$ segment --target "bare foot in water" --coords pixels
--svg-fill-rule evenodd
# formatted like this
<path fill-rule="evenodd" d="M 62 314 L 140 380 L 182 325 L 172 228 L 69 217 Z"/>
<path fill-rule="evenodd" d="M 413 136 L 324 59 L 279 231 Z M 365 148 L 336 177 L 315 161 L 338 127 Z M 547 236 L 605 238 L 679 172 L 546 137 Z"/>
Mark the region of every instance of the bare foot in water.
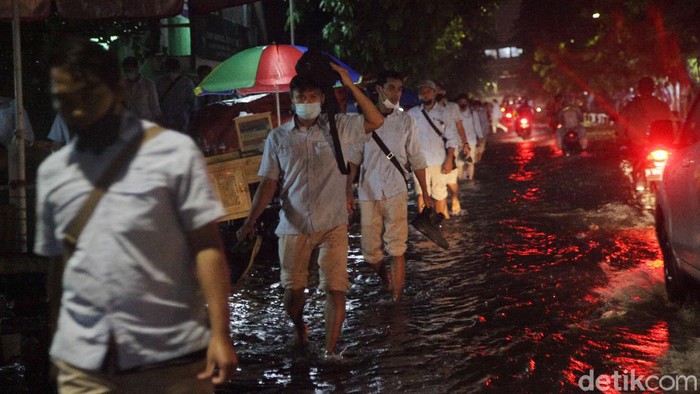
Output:
<path fill-rule="evenodd" d="M 378 265 L 371 265 L 377 274 L 380 278 L 384 286 L 387 291 L 392 291 L 392 282 L 391 277 L 387 269 L 387 265 L 383 262 Z"/>
<path fill-rule="evenodd" d="M 300 330 L 296 328 L 294 329 L 295 337 L 292 343 L 293 347 L 299 349 L 304 349 L 308 348 L 309 344 L 309 329 L 307 325 L 303 325 L 303 329 Z"/>

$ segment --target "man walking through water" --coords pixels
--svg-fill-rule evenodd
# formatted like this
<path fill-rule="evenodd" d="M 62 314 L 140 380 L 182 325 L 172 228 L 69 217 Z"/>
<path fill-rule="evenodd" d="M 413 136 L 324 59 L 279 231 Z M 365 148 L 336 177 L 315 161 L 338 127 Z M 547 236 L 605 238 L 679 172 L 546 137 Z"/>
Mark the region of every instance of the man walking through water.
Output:
<path fill-rule="evenodd" d="M 427 207 L 434 208 L 434 203 L 427 191 L 425 172 L 427 165 L 420 147 L 420 137 L 415 123 L 411 116 L 398 109 L 403 87 L 402 76 L 396 71 L 384 71 L 378 75 L 374 88 L 378 95 L 377 107 L 385 118 L 384 124 L 375 132 L 389 152 L 384 152 L 376 140 L 354 145 L 349 156 L 350 172 L 348 179 L 348 201 L 353 199 L 351 184 L 361 163 L 358 192 L 358 196 L 361 213 L 362 250 L 365 259 L 380 277 L 388 290 L 392 291 L 393 301 L 399 301 L 405 281 L 405 252 L 407 248 L 408 226 L 408 193 L 406 179 L 408 168 L 412 168 L 423 192 L 423 199 Z M 387 272 L 384 260 L 384 250 L 392 257 L 391 276 Z M 397 160 L 389 159 L 392 155 Z"/>
<path fill-rule="evenodd" d="M 322 112 L 323 103 L 327 100 L 319 83 L 310 75 L 296 75 L 290 83 L 291 99 L 295 113 L 293 120 L 270 132 L 266 140 L 259 174 L 261 181 L 254 197 L 250 214 L 237 233 L 239 241 L 252 235 L 255 222 L 272 199 L 279 186 L 282 208 L 276 233 L 279 237 L 280 281 L 285 290 L 284 306 L 294 325 L 297 345 L 305 347 L 309 344 L 308 329 L 304 321 L 305 289 L 308 285 L 309 263 L 313 249 L 318 249 L 319 287 L 326 292 L 325 311 L 325 357 L 337 357 L 336 346 L 345 317 L 345 294 L 349 287 L 347 268 L 348 242 L 346 200 L 345 196 L 346 176 L 339 170 L 334 153 L 328 115 Z M 343 85 L 351 91 L 364 115 L 335 114 L 338 136 L 342 145 L 367 141 L 371 132 L 382 126 L 385 120 L 372 103 L 351 80 L 347 70 L 332 63 L 331 68 L 339 74 Z"/>
<path fill-rule="evenodd" d="M 418 84 L 418 94 L 422 104 L 411 108 L 408 112 L 416 122 L 419 131 L 421 147 L 427 162 L 426 175 L 426 181 L 429 195 L 435 200 L 435 211 L 442 214 L 445 218 L 449 218 L 447 206 L 447 175 L 454 169 L 453 160 L 459 146 L 456 124 L 453 117 L 437 104 L 436 99 L 437 86 L 432 80 L 424 80 Z M 416 189 L 418 208 L 421 212 L 426 205 L 423 196 L 423 191 Z"/>

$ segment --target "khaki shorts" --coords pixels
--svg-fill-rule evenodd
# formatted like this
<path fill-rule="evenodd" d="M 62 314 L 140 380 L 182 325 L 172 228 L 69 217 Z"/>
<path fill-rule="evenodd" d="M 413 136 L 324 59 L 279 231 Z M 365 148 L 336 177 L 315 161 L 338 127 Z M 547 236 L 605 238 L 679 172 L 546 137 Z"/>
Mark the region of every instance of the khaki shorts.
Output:
<path fill-rule="evenodd" d="M 109 373 L 85 370 L 72 366 L 60 360 L 53 360 L 58 370 L 58 390 L 60 394 L 117 392 L 128 393 L 157 393 L 182 394 L 213 393 L 214 389 L 210 379 L 202 380 L 197 379 L 197 374 L 204 371 L 206 367 L 206 359 L 185 364 L 123 373 Z"/>
<path fill-rule="evenodd" d="M 443 200 L 447 198 L 447 189 L 446 185 L 447 175 L 441 172 L 442 168 L 441 164 L 436 166 L 430 166 L 425 169 L 426 173 L 426 182 L 429 189 L 428 192 L 431 197 L 436 200 Z M 418 195 L 423 194 L 418 181 L 414 173 L 414 182 L 416 194 Z"/>
<path fill-rule="evenodd" d="M 452 170 L 449 174 L 446 174 L 446 185 L 458 184 L 458 179 L 461 179 L 465 162 L 459 157 L 455 159 L 456 164 L 456 168 Z"/>
<path fill-rule="evenodd" d="M 366 261 L 375 266 L 384 260 L 384 253 L 382 249 L 382 239 L 384 243 L 384 250 L 391 256 L 401 256 L 405 254 L 407 248 L 408 226 L 408 220 L 407 193 L 405 192 L 384 200 L 376 201 L 359 201 L 361 212 L 361 240 L 363 255 Z"/>
<path fill-rule="evenodd" d="M 349 288 L 349 284 L 347 268 L 348 248 L 348 234 L 346 225 L 341 225 L 329 230 L 307 234 L 292 234 L 279 236 L 279 252 L 281 272 L 280 277 L 281 284 L 285 289 L 296 290 L 308 287 L 309 266 L 312 253 L 314 249 L 318 248 L 319 280 L 319 288 L 325 291 L 339 291 L 346 292 Z"/>

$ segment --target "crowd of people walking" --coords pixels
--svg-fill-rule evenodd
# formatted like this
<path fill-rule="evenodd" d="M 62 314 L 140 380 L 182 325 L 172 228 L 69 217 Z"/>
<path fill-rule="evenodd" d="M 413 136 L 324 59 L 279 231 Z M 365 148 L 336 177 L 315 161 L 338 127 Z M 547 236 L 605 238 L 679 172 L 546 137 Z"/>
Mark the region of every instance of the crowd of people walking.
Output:
<path fill-rule="evenodd" d="M 116 57 L 90 41 L 66 40 L 55 52 L 51 67 L 52 98 L 58 114 L 51 134 L 56 150 L 39 168 L 37 187 L 37 228 L 34 252 L 51 258 L 53 268 L 49 296 L 54 306 L 51 356 L 58 371 L 58 384 L 62 393 L 101 388 L 108 389 L 187 388 L 188 392 L 212 392 L 212 385 L 229 380 L 238 362 L 229 332 L 226 263 L 217 223 L 224 212 L 209 183 L 203 157 L 194 141 L 186 136 L 191 112 L 207 104 L 193 99 L 193 82 L 181 74 L 178 60 L 165 61 L 166 75 L 154 82 L 140 75 L 138 59 L 129 56 L 119 64 Z M 482 103 L 460 93 L 451 102 L 445 85 L 425 78 L 416 85 L 420 104 L 405 110 L 400 105 L 406 77 L 395 70 L 383 70 L 364 92 L 342 67 L 329 62 L 328 66 L 350 93 L 360 113 L 336 113 L 328 87 L 312 72 L 300 72 L 290 82 L 293 118 L 267 135 L 258 174 L 260 179 L 249 214 L 235 235 L 240 241 L 254 234 L 256 221 L 276 196 L 282 203 L 277 227 L 281 284 L 284 291 L 284 308 L 292 323 L 294 346 L 302 350 L 309 346 L 309 330 L 304 315 L 311 259 L 318 259 L 320 288 L 325 294 L 325 359 L 340 358 L 338 344 L 346 314 L 346 293 L 351 285 L 348 276 L 348 225 L 354 209 L 359 205 L 362 254 L 367 265 L 376 273 L 393 302 L 400 302 L 406 279 L 409 197 L 415 195 L 418 211 L 433 210 L 447 219 L 464 213 L 459 196 L 459 183 L 472 181 L 481 175 L 475 169 L 485 152 L 487 137 L 499 128 L 500 107 L 495 103 Z M 211 69 L 201 68 L 202 79 Z"/>

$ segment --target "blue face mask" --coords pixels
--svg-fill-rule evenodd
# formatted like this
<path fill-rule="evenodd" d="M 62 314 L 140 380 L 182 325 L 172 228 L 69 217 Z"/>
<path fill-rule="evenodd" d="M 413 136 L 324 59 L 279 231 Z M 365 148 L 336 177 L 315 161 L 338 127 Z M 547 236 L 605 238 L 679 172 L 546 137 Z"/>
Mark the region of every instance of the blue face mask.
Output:
<path fill-rule="evenodd" d="M 314 119 L 320 115 L 321 111 L 321 103 L 315 103 L 303 104 L 294 104 L 295 110 L 296 115 L 301 119 L 305 120 L 309 120 Z"/>

